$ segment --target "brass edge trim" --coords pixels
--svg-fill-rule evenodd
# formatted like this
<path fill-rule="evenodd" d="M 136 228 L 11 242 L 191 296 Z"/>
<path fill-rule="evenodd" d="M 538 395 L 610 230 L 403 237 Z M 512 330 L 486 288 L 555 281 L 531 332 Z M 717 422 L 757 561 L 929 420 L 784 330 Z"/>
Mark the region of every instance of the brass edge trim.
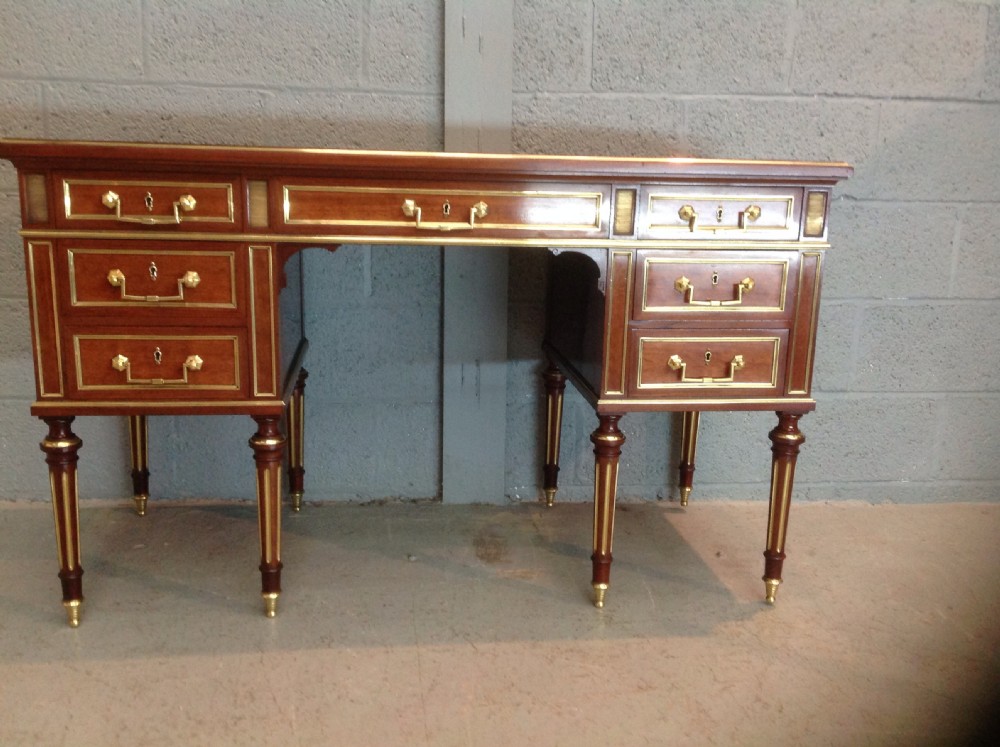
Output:
<path fill-rule="evenodd" d="M 275 303 L 273 277 L 273 252 L 271 246 L 251 245 L 248 250 L 250 281 L 251 345 L 253 364 L 253 396 L 278 396 L 276 391 L 278 382 L 277 365 L 276 334 L 274 320 L 275 310 Z M 255 278 L 254 259 L 254 251 L 265 251 L 267 255 L 267 287 L 270 310 L 270 317 L 268 321 L 271 341 L 271 371 L 272 391 L 262 392 L 259 387 L 259 363 L 257 343 L 257 326 L 256 293 L 257 282 Z"/>
<path fill-rule="evenodd" d="M 630 251 L 610 251 L 608 258 L 608 286 L 606 292 L 606 299 L 613 299 L 616 288 L 615 258 L 623 255 L 627 258 L 626 281 L 627 285 L 625 311 L 625 328 L 621 366 L 622 373 L 618 388 L 614 390 L 606 389 L 605 393 L 611 395 L 624 394 L 626 386 L 627 369 L 628 333 L 628 325 L 631 318 L 634 254 Z M 610 362 L 609 356 L 604 354 L 605 361 L 601 385 L 610 384 L 609 378 Z M 612 328 L 610 323 L 606 323 L 604 347 L 606 352 L 610 350 L 611 344 Z M 610 315 L 611 309 L 609 304 L 608 314 Z"/>
<path fill-rule="evenodd" d="M 66 400 L 57 402 L 49 401 L 36 401 L 31 404 L 32 409 L 65 411 L 122 407 L 134 409 L 145 413 L 162 409 L 195 408 L 211 410 L 222 408 L 236 408 L 252 410 L 284 407 L 282 400 L 210 400 L 200 399 L 198 400 L 161 400 L 153 402 L 146 400 L 102 400 L 98 401 Z"/>
<path fill-rule="evenodd" d="M 665 337 L 639 336 L 636 379 L 636 389 L 641 390 L 655 389 L 724 388 L 751 389 L 776 388 L 781 337 L 775 336 L 732 337 L 728 336 L 681 337 L 669 336 Z M 770 383 L 758 382 L 669 382 L 658 384 L 642 384 L 643 366 L 642 350 L 645 342 L 700 342 L 704 343 L 723 342 L 769 342 L 773 343 L 771 379 Z"/>
<path fill-rule="evenodd" d="M 790 259 L 722 258 L 692 258 L 688 259 L 678 258 L 645 257 L 642 293 L 643 293 L 641 311 L 647 313 L 710 313 L 724 312 L 735 313 L 758 312 L 783 313 L 785 309 Z M 648 275 L 648 267 L 652 264 L 769 264 L 782 266 L 782 278 L 780 290 L 780 302 L 778 307 L 745 305 L 733 306 L 697 307 L 688 305 L 674 306 L 651 306 L 647 305 Z"/>
<path fill-rule="evenodd" d="M 688 225 L 665 224 L 653 223 L 651 219 L 657 217 L 652 207 L 655 201 L 693 202 L 697 201 L 716 202 L 755 202 L 786 203 L 785 225 L 759 225 L 755 223 L 743 228 L 735 226 L 703 227 L 706 233 L 714 233 L 718 231 L 791 231 L 790 223 L 795 213 L 795 194 L 771 196 L 755 195 L 751 193 L 743 193 L 730 195 L 696 194 L 676 194 L 648 192 L 647 215 L 650 219 L 646 226 L 647 230 L 674 230 L 691 231 Z"/>
<path fill-rule="evenodd" d="M 198 216 L 184 216 L 184 222 L 206 222 L 235 224 L 234 195 L 233 183 L 223 182 L 184 182 L 111 179 L 73 179 L 61 177 L 63 186 L 65 219 L 70 220 L 113 220 L 116 216 L 103 214 L 72 213 L 70 186 L 74 185 L 125 186 L 152 187 L 168 187 L 210 189 L 225 189 L 227 194 L 227 201 L 228 217 Z"/>
<path fill-rule="evenodd" d="M 57 294 L 55 284 L 55 273 L 53 243 L 50 241 L 28 242 L 27 249 L 28 274 L 30 279 L 30 287 L 35 359 L 35 369 L 37 386 L 40 397 L 60 397 L 65 396 L 63 384 L 63 373 L 58 311 L 57 304 Z M 50 272 L 53 309 L 53 323 L 57 358 L 56 362 L 59 385 L 58 392 L 49 392 L 45 391 L 44 360 L 41 347 L 41 332 L 38 314 L 37 277 L 34 249 L 43 246 L 47 246 Z"/>
<path fill-rule="evenodd" d="M 717 405 L 739 405 L 743 404 L 768 405 L 767 409 L 784 405 L 815 405 L 817 400 L 810 398 L 800 398 L 784 397 L 776 398 L 758 397 L 720 398 L 714 397 L 699 399 L 676 397 L 658 399 L 647 397 L 639 398 L 607 399 L 599 399 L 596 404 L 599 407 L 655 405 L 676 405 L 679 412 L 686 407 L 693 409 L 706 406 Z"/>
<path fill-rule="evenodd" d="M 427 236 L 336 234 L 190 232 L 145 232 L 101 230 L 43 229 L 21 229 L 18 234 L 24 238 L 56 239 L 61 238 L 90 239 L 140 239 L 164 241 L 210 241 L 244 243 L 297 244 L 360 244 L 498 246 L 533 246 L 543 248 L 591 248 L 704 249 L 709 246 L 718 251 L 750 249 L 771 250 L 810 248 L 830 248 L 829 243 L 811 241 L 807 242 L 758 239 L 753 240 L 673 238 L 642 239 L 630 238 L 611 239 L 556 237 L 522 238 L 486 238 L 464 233 L 460 236 L 444 233 Z"/>
<path fill-rule="evenodd" d="M 811 313 L 810 328 L 807 349 L 806 374 L 805 379 L 807 386 L 811 385 L 816 342 L 820 301 L 822 263 L 824 256 L 822 252 L 805 252 L 803 256 L 816 256 L 816 268 L 814 282 L 813 304 Z"/>
<path fill-rule="evenodd" d="M 230 302 L 207 303 L 180 301 L 165 301 L 166 306 L 159 306 L 159 302 L 125 301 L 104 302 L 100 301 L 78 301 L 76 281 L 75 256 L 79 254 L 97 255 L 106 254 L 110 256 L 133 255 L 151 255 L 153 249 L 123 249 L 119 250 L 66 247 L 69 266 L 70 300 L 71 306 L 75 308 L 107 308 L 130 307 L 148 307 L 155 304 L 162 309 L 174 307 L 185 309 L 203 308 L 222 309 L 237 309 L 235 251 L 161 250 L 156 253 L 175 256 L 212 257 L 221 256 L 229 258 L 229 270 Z"/>

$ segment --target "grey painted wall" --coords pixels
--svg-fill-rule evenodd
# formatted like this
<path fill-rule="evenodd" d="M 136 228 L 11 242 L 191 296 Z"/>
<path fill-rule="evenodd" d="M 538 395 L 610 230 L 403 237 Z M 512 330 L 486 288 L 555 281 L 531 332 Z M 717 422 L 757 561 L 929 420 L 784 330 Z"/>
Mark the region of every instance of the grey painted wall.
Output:
<path fill-rule="evenodd" d="M 818 411 L 802 420 L 806 439 L 797 476 L 797 498 L 919 501 L 1000 499 L 1000 2 L 946 0 L 722 0 L 710 3 L 521 0 L 515 4 L 512 139 L 516 152 L 828 159 L 852 161 L 857 176 L 839 189 L 833 207 L 816 380 Z M 443 146 L 443 4 L 417 0 L 264 1 L 37 0 L 0 3 L 0 134 L 18 136 L 440 150 Z M 440 254 L 430 249 L 358 246 L 304 253 L 310 357 L 307 470 L 308 500 L 437 496 L 440 482 Z M 0 498 L 46 499 L 48 481 L 38 444 L 44 429 L 27 414 L 33 388 L 14 172 L 5 164 L 0 174 Z M 541 266 L 537 252 L 511 253 L 506 494 L 513 500 L 535 500 L 539 493 Z M 251 497 L 250 419 L 158 418 L 151 421 L 153 496 Z M 707 414 L 703 419 L 694 499 L 766 497 L 772 414 Z M 674 480 L 670 417 L 631 415 L 622 423 L 627 439 L 620 478 L 623 496 L 651 498 L 668 495 Z M 117 419 L 81 417 L 81 493 L 86 497 L 124 497 L 128 492 L 125 434 Z M 590 498 L 592 414 L 572 392 L 567 398 L 561 499 Z"/>

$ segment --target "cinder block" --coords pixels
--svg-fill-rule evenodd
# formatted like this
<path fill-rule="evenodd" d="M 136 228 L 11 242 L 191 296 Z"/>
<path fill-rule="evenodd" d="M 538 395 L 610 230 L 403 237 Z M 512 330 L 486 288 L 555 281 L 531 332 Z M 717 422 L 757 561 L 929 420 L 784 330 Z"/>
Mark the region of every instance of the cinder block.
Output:
<path fill-rule="evenodd" d="M 1000 399 L 1000 395 L 966 397 L 956 396 L 947 397 L 941 405 L 939 424 L 940 439 L 937 448 L 938 471 L 936 477 L 943 480 L 1000 481 Z M 994 493 L 994 501 L 999 493 Z"/>
<path fill-rule="evenodd" d="M 441 256 L 439 248 L 422 246 L 390 246 L 371 246 L 371 302 L 393 306 L 423 305 L 439 309 L 441 301 Z"/>
<path fill-rule="evenodd" d="M 52 138 L 261 145 L 267 142 L 265 135 L 271 130 L 263 115 L 264 94 L 256 91 L 185 86 L 82 84 L 55 83 L 48 86 L 48 135 Z"/>
<path fill-rule="evenodd" d="M 364 298 L 365 283 L 363 277 L 363 268 L 365 247 L 361 245 L 345 245 L 338 248 L 332 253 L 324 249 L 306 249 L 299 252 L 303 262 L 304 272 L 304 293 L 306 304 L 306 319 L 307 331 L 311 332 L 310 317 L 328 307 L 355 306 Z"/>
<path fill-rule="evenodd" d="M 533 2 L 516 2 L 514 9 L 513 87 L 516 92 L 550 92 L 585 91 L 590 89 L 593 31 L 593 3 L 589 0 L 537 0 Z"/>
<path fill-rule="evenodd" d="M 864 202 L 837 200 L 831 208 L 831 240 L 833 247 L 827 254 L 824 264 L 823 290 L 824 298 L 915 298 L 943 298 L 948 296 L 953 252 L 952 245 L 958 218 L 956 210 L 930 210 L 923 204 Z"/>
<path fill-rule="evenodd" d="M 443 112 L 441 95 L 407 95 L 364 93 L 339 93 L 290 91 L 276 93 L 268 97 L 264 113 L 265 143 L 286 146 L 433 151 L 443 149 Z"/>
<path fill-rule="evenodd" d="M 704 412 L 700 419 L 694 490 L 693 495 L 703 492 L 710 494 L 717 491 L 710 486 L 721 484 L 729 485 L 743 483 L 758 485 L 760 489 L 753 492 L 766 499 L 771 462 L 770 442 L 766 435 L 778 424 L 774 412 Z M 672 463 L 668 474 L 673 496 L 677 477 L 677 464 Z M 678 442 L 672 455 L 676 460 L 679 456 L 679 432 L 673 438 Z M 801 426 L 805 433 L 810 423 L 806 422 Z"/>
<path fill-rule="evenodd" d="M 958 3 L 947 0 L 927 0 L 917 3 L 903 1 L 808 0 L 800 3 L 792 71 L 792 89 L 799 93 L 913 97 L 976 98 L 983 85 L 984 55 L 984 31 L 989 10 L 980 3 Z"/>
<path fill-rule="evenodd" d="M 861 307 L 854 303 L 825 302 L 821 307 L 814 366 L 813 391 L 816 399 L 822 399 L 822 392 L 845 391 L 850 390 L 853 375 L 856 365 L 856 354 L 855 337 L 862 315 Z"/>
<path fill-rule="evenodd" d="M 631 156 L 669 156 L 690 155 L 690 148 L 683 136 L 684 108 L 682 103 L 662 96 L 526 95 L 515 94 L 513 105 L 512 139 L 514 152 L 584 155 Z"/>
<path fill-rule="evenodd" d="M 955 298 L 971 298 L 1000 299 L 1000 268 L 997 261 L 1000 256 L 1000 205 L 986 206 L 977 204 L 969 206 L 964 210 L 954 280 L 951 292 Z"/>
<path fill-rule="evenodd" d="M 43 108 L 40 84 L 35 82 L 10 80 L 0 80 L 0 109 L 3 115 L 0 124 L 0 136 L 8 138 L 39 138 L 43 136 Z M 9 38 L 9 28 L 3 32 L 5 40 Z M 0 6 L 0 17 L 5 11 Z"/>
<path fill-rule="evenodd" d="M 142 5 L 131 0 L 39 0 L 31 3 L 0 2 L 0 27 L 3 31 L 4 50 L 0 57 L 0 76 L 18 76 L 79 78 L 104 80 L 133 79 L 142 74 Z"/>
<path fill-rule="evenodd" d="M 1000 171 L 1000 139 L 997 135 L 1000 118 L 1000 104 L 940 104 L 936 103 L 888 101 L 883 103 L 878 146 L 848 184 L 847 192 L 856 196 L 890 200 L 923 201 L 981 201 L 1000 202 L 1000 181 L 995 177 Z"/>
<path fill-rule="evenodd" d="M 404 92 L 439 94 L 443 91 L 443 4 L 432 0 L 371 0 L 368 23 L 369 44 L 367 65 L 369 84 L 378 88 Z"/>
<path fill-rule="evenodd" d="M 819 160 L 848 161 L 858 169 L 872 157 L 878 130 L 878 105 L 872 102 L 831 99 L 795 98 L 769 99 L 731 97 L 722 99 L 698 99 L 688 102 L 687 131 L 694 155 L 705 157 Z M 851 195 L 853 180 L 848 180 L 840 190 Z"/>
<path fill-rule="evenodd" d="M 255 500 L 255 469 L 252 450 L 247 443 L 258 427 L 248 416 L 216 416 L 212 417 L 182 416 L 174 417 L 156 416 L 149 418 L 149 459 L 151 503 L 161 500 L 200 498 Z M 128 469 L 127 455 L 124 466 Z"/>
<path fill-rule="evenodd" d="M 0 472 L 3 476 L 0 486 L 0 500 L 49 500 L 50 496 L 47 467 L 44 461 L 44 455 L 38 448 L 47 431 L 44 423 L 30 415 L 30 398 L 33 388 L 20 393 L 26 395 L 24 399 L 0 399 L 0 420 L 3 424 L 4 433 L 0 438 Z"/>
<path fill-rule="evenodd" d="M 183 0 L 169 3 L 153 3 L 148 6 L 148 75 L 153 79 L 229 85 L 315 86 L 353 88 L 360 82 L 362 62 L 366 4 L 347 0 L 332 0 L 322 3 L 276 3 L 265 0 L 242 0 L 224 12 L 218 5 Z"/>
<path fill-rule="evenodd" d="M 785 65 L 788 4 L 782 0 L 760 0 L 750 3 L 737 0 L 722 0 L 705 5 L 673 0 L 655 3 L 622 1 L 595 3 L 593 83 L 594 90 L 617 91 L 659 91 L 674 94 L 767 93 L 782 92 L 787 89 Z"/>
<path fill-rule="evenodd" d="M 20 227 L 20 203 L 17 194 L 0 192 L 0 298 L 15 299 L 24 299 L 26 291 L 24 264 L 23 243 L 17 233 Z"/>
<path fill-rule="evenodd" d="M 984 302 L 936 302 L 928 303 L 877 305 L 865 310 L 858 347 L 857 369 L 853 380 L 855 392 L 994 392 L 1000 390 L 1000 381 L 995 374 L 1000 368 L 1000 346 L 996 345 L 997 331 L 1000 327 L 1000 304 Z"/>
<path fill-rule="evenodd" d="M 981 97 L 987 100 L 995 101 L 1000 100 L 1000 5 L 993 5 L 989 10 L 989 19 L 986 31 L 986 55 L 984 85 Z"/>
<path fill-rule="evenodd" d="M 19 299 L 0 299 L 0 397 L 31 397 L 35 392 L 33 359 L 31 345 L 28 304 L 25 298 Z"/>

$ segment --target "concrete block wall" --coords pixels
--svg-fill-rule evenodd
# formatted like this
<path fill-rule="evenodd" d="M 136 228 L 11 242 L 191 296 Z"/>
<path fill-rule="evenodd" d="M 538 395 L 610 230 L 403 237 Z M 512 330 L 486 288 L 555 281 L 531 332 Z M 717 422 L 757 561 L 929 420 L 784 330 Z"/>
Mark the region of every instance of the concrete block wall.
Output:
<path fill-rule="evenodd" d="M 1000 4 L 993 0 L 723 0 L 710 3 L 630 0 L 514 0 L 512 140 L 517 151 L 633 155 L 680 155 L 847 160 L 856 166 L 856 177 L 839 188 L 833 205 L 815 389 L 819 410 L 803 419 L 804 445 L 797 480 L 797 498 L 917 501 L 1000 498 L 1000 277 Z M 324 2 L 109 0 L 0 3 L 0 134 L 11 136 L 441 150 L 443 143 L 443 6 L 436 0 L 332 0 Z M 434 250 L 358 246 L 302 253 L 309 309 L 305 322 L 310 337 L 307 487 L 311 498 L 352 499 L 435 497 L 440 483 L 440 263 Z M 29 416 L 32 373 L 13 171 L 0 168 L 0 498 L 47 498 L 40 424 Z M 538 377 L 544 277 L 538 252 L 511 252 L 506 493 L 512 501 L 537 499 L 541 404 Z M 158 418 L 151 421 L 153 495 L 249 498 L 252 494 L 248 418 Z M 694 499 L 766 497 L 772 413 L 705 415 Z M 670 496 L 675 474 L 672 417 L 629 415 L 621 477 L 625 497 Z M 116 418 L 81 418 L 81 491 L 85 497 L 120 497 L 128 493 L 125 434 Z M 562 499 L 590 499 L 592 412 L 571 392 L 565 420 Z"/>

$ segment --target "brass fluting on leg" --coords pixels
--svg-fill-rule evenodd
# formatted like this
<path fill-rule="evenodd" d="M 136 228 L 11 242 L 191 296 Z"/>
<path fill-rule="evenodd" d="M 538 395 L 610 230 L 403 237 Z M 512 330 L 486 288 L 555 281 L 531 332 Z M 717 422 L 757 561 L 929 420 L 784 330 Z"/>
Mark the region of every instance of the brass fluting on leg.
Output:
<path fill-rule="evenodd" d="M 274 618 L 276 615 L 279 593 L 273 592 L 262 594 L 265 608 L 265 615 L 269 618 Z"/>
<path fill-rule="evenodd" d="M 769 604 L 774 604 L 777 591 L 781 581 L 780 579 L 772 579 L 765 577 L 763 577 L 766 589 L 766 594 L 765 601 Z"/>
<path fill-rule="evenodd" d="M 593 602 L 595 607 L 600 608 L 604 607 L 606 593 L 609 585 L 605 583 L 593 583 L 594 594 L 594 598 Z"/>

